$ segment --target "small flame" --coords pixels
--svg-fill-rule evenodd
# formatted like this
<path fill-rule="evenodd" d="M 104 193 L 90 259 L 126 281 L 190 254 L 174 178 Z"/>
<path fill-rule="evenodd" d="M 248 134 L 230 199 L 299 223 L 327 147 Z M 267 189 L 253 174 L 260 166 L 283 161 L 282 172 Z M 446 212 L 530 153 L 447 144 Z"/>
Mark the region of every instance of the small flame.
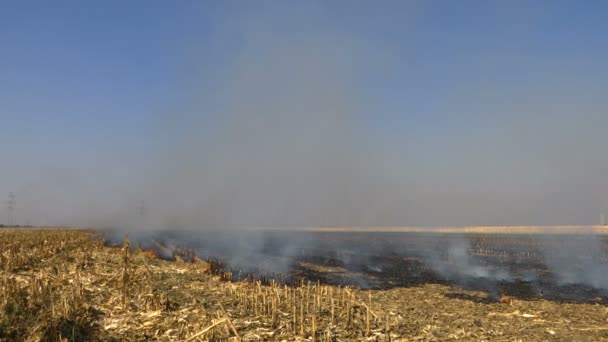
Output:
<path fill-rule="evenodd" d="M 152 259 L 157 259 L 158 257 L 158 256 L 155 251 L 151 250 L 145 250 L 141 253 L 146 257 Z"/>
<path fill-rule="evenodd" d="M 505 295 L 501 295 L 499 299 L 499 303 L 504 304 L 512 305 L 513 303 L 513 299 L 510 297 Z"/>

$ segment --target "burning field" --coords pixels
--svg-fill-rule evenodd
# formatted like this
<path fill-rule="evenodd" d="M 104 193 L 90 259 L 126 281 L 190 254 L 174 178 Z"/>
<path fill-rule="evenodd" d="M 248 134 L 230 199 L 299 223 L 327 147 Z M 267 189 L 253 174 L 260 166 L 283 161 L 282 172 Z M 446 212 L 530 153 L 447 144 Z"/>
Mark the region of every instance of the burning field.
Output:
<path fill-rule="evenodd" d="M 597 235 L 570 235 L 428 234 L 417 232 L 365 232 L 308 231 L 292 232 L 278 231 L 211 234 L 180 232 L 130 234 L 127 240 L 88 230 L 26 230 L 0 229 L 1 270 L 0 315 L 0 340 L 88 341 L 93 340 L 139 341 L 144 340 L 175 341 L 297 340 L 326 341 L 492 340 L 497 341 L 530 340 L 608 340 L 608 297 L 606 293 L 606 239 Z"/>

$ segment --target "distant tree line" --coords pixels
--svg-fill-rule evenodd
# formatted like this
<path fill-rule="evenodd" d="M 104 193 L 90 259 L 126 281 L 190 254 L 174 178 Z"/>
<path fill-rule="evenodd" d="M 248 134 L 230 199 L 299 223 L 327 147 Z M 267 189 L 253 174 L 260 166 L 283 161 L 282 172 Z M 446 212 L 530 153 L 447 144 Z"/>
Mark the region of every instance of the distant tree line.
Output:
<path fill-rule="evenodd" d="M 0 224 L 0 228 L 32 228 L 35 226 L 29 225 L 10 225 Z"/>

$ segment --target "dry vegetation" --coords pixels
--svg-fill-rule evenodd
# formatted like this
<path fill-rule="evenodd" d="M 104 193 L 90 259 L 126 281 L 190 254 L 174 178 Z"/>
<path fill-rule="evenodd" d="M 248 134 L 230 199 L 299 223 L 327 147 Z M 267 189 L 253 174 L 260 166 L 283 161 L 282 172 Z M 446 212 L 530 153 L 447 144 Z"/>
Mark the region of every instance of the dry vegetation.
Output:
<path fill-rule="evenodd" d="M 0 230 L 2 290 L 0 294 L 0 340 L 88 341 L 93 340 L 139 341 L 270 340 L 346 341 L 359 340 L 384 341 L 426 340 L 599 340 L 608 338 L 608 309 L 602 304 L 567 304 L 540 299 L 526 301 L 504 296 L 497 300 L 488 299 L 487 294 L 436 284 L 380 290 L 364 290 L 303 281 L 294 288 L 272 282 L 267 286 L 257 282 L 229 282 L 230 274 L 213 275 L 213 265 L 197 259 L 193 262 L 158 260 L 152 253 L 129 247 L 129 243 L 113 248 L 104 246 L 103 241 L 92 232 L 72 230 L 5 230 Z"/>

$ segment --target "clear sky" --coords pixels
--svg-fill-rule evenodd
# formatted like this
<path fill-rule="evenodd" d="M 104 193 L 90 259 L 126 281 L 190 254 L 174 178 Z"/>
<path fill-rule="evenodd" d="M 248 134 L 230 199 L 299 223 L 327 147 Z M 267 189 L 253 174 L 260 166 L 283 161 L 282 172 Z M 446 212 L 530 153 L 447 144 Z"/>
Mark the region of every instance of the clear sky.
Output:
<path fill-rule="evenodd" d="M 145 199 L 151 213 L 146 224 L 183 226 L 253 224 L 338 225 L 457 225 L 596 224 L 602 211 L 608 212 L 608 106 L 605 99 L 608 86 L 608 2 L 598 1 L 134 1 L 2 1 L 0 11 L 0 194 L 16 193 L 18 223 L 132 224 L 139 200 Z"/>

